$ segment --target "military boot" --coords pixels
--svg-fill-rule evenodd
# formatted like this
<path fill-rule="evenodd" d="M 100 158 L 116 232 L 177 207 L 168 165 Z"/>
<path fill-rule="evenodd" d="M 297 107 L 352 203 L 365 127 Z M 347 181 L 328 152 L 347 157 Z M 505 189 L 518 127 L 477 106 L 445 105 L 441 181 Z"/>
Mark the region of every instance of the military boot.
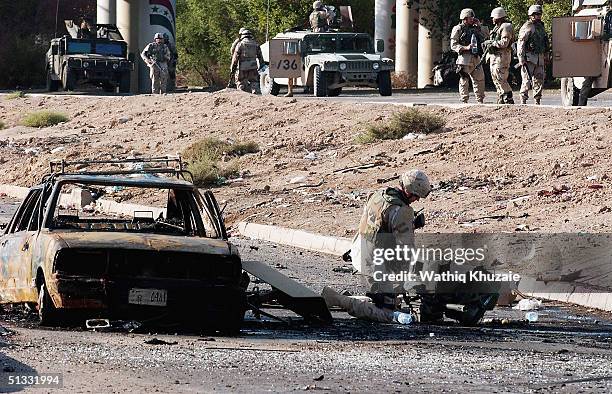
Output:
<path fill-rule="evenodd" d="M 526 98 L 522 96 L 521 97 L 521 104 L 526 105 L 527 103 L 527 98 Z"/>
<path fill-rule="evenodd" d="M 513 97 L 513 94 L 510 90 L 510 92 L 505 93 L 505 97 L 504 102 L 506 104 L 515 104 Z"/>
<path fill-rule="evenodd" d="M 499 96 L 496 103 L 499 104 L 505 104 L 505 98 L 503 97 L 506 97 L 502 94 L 503 95 L 499 95 Z"/>
<path fill-rule="evenodd" d="M 535 105 L 541 105 L 541 100 L 540 98 L 536 98 L 535 101 Z"/>

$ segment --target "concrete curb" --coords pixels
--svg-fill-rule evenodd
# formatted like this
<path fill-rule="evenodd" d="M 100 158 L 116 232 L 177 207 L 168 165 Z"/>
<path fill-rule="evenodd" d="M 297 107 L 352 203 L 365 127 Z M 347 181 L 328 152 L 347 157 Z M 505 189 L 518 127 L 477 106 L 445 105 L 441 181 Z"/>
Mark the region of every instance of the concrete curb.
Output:
<path fill-rule="evenodd" d="M 304 249 L 317 252 L 341 256 L 351 248 L 351 240 L 346 238 L 340 238 L 310 233 L 305 231 L 273 226 L 243 222 L 238 223 L 238 229 L 241 235 L 255 239 L 263 240 Z"/>
<path fill-rule="evenodd" d="M 288 228 L 244 222 L 239 222 L 238 227 L 240 234 L 246 237 L 273 242 L 278 244 L 291 246 L 316 252 L 340 256 L 351 248 L 351 239 L 326 236 Z M 608 292 L 596 293 L 584 286 L 568 284 L 545 284 L 541 282 L 536 283 L 534 278 L 523 277 L 518 288 L 528 295 L 549 300 L 558 301 L 606 311 L 612 312 L 612 293 Z M 539 292 L 532 292 L 536 287 Z"/>

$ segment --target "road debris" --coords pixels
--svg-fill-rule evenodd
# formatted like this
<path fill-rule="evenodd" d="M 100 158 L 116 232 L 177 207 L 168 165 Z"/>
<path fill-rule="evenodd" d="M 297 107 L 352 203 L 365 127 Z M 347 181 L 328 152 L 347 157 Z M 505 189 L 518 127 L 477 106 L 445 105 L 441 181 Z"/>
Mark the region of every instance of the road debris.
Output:
<path fill-rule="evenodd" d="M 334 170 L 333 173 L 343 173 L 360 170 L 374 168 L 385 164 L 385 162 L 381 161 L 378 161 L 374 162 L 365 164 L 338 169 Z"/>
<path fill-rule="evenodd" d="M 179 343 L 176 341 L 170 342 L 156 338 L 152 338 L 152 339 L 147 340 L 144 342 L 145 344 L 154 345 L 176 345 Z"/>
<path fill-rule="evenodd" d="M 533 299 L 521 299 L 517 305 L 513 307 L 513 309 L 517 309 L 523 311 L 539 310 L 540 309 L 542 305 L 542 301 L 540 300 L 535 299 L 531 298 Z"/>

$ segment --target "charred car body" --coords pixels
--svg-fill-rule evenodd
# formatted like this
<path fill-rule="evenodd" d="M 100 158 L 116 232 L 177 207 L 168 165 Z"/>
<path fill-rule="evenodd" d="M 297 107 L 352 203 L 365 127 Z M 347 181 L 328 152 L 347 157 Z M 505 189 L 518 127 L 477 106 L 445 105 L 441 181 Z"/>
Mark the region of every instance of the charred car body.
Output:
<path fill-rule="evenodd" d="M 93 318 L 115 320 L 125 319 L 142 321 L 169 320 L 209 331 L 236 333 L 241 327 L 246 310 L 251 309 L 258 312 L 268 304 L 283 305 L 310 320 L 328 322 L 332 320 L 323 298 L 260 262 L 242 262 L 236 247 L 230 243 L 218 204 L 210 191 L 202 193 L 182 176 L 187 174 L 180 159 L 154 158 L 145 160 L 92 161 L 52 163 L 52 169 L 60 165 L 61 169 L 46 176 L 41 184 L 31 188 L 0 238 L 0 303 L 22 303 L 36 305 L 41 323 L 49 326 Z M 68 166 L 92 164 L 118 166 L 139 166 L 138 169 L 70 173 L 65 170 Z M 247 291 L 250 280 L 247 271 L 273 287 L 271 291 Z M 116 201 L 137 196 L 146 199 L 147 206 L 121 203 Z M 169 168 L 167 163 L 177 163 L 178 168 Z"/>
<path fill-rule="evenodd" d="M 66 28 L 71 35 L 53 39 L 46 56 L 46 67 L 47 91 L 57 91 L 61 87 L 66 91 L 75 90 L 77 83 L 86 83 L 101 87 L 108 92 L 115 92 L 118 87 L 119 93 L 129 93 L 130 89 L 131 72 L 134 68 L 134 62 L 128 55 L 126 43 L 115 25 L 97 25 L 97 32 L 89 38 L 79 38 L 78 29 L 70 21 L 66 21 Z"/>

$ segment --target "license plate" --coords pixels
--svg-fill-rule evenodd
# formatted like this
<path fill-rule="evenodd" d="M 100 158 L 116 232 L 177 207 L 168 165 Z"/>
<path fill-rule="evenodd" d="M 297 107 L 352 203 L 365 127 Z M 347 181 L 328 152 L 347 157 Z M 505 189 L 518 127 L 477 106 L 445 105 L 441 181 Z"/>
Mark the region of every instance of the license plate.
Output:
<path fill-rule="evenodd" d="M 160 306 L 167 306 L 167 291 L 160 289 L 142 289 L 134 288 L 130 290 L 128 302 L 131 304 L 143 305 Z"/>

